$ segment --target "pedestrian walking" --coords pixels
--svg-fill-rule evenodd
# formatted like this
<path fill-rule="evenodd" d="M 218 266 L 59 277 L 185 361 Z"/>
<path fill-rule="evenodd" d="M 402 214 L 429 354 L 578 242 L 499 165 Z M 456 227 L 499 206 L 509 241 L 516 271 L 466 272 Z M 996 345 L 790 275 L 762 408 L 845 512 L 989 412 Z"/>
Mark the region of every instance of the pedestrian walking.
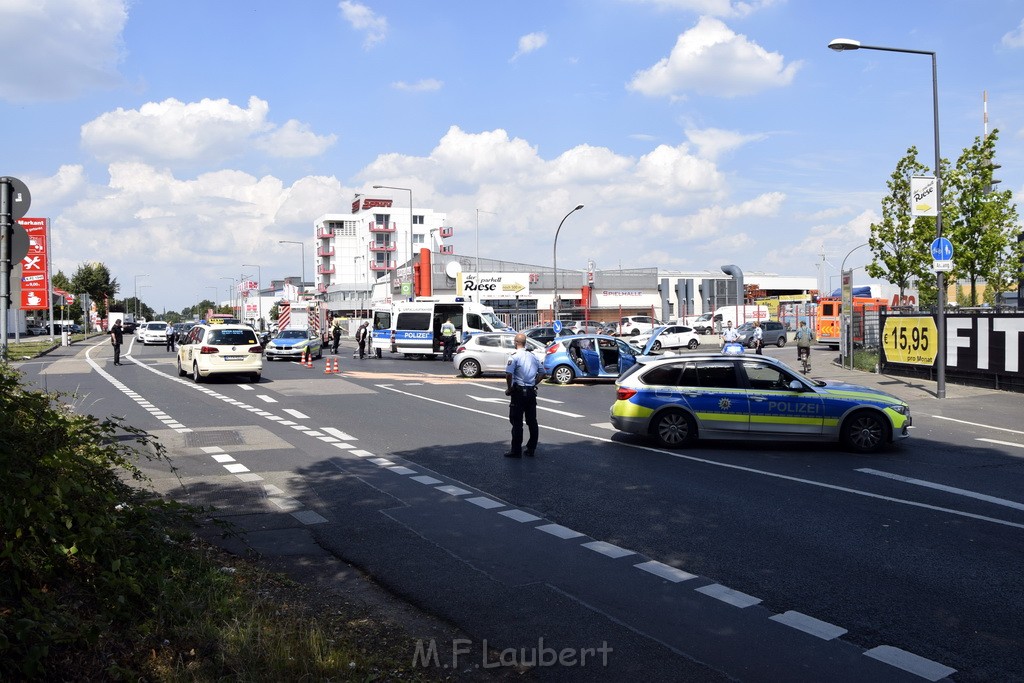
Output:
<path fill-rule="evenodd" d="M 338 352 L 341 336 L 341 328 L 340 324 L 333 324 L 332 333 L 332 351 L 335 356 Z"/>
<path fill-rule="evenodd" d="M 123 342 L 123 332 L 121 320 L 116 320 L 110 332 L 111 343 L 113 347 L 114 361 L 113 365 L 117 366 L 121 365 L 120 356 L 121 346 Z"/>
<path fill-rule="evenodd" d="M 176 334 L 176 330 L 173 324 L 167 324 L 165 329 L 166 351 L 175 351 Z"/>
<path fill-rule="evenodd" d="M 364 359 L 368 334 L 368 322 L 364 321 L 357 330 L 356 335 L 356 339 L 358 346 L 359 359 Z"/>
<path fill-rule="evenodd" d="M 520 458 L 523 451 L 523 425 L 524 417 L 529 433 L 529 437 L 525 449 L 525 454 L 531 457 L 535 455 L 539 436 L 539 429 L 537 421 L 537 394 L 538 386 L 544 375 L 543 367 L 535 355 L 526 349 L 526 334 L 519 333 L 514 337 L 515 351 L 508 361 L 506 368 L 506 395 L 510 397 L 509 418 L 511 425 L 511 449 L 503 455 L 510 458 Z"/>
<path fill-rule="evenodd" d="M 440 330 L 443 347 L 443 361 L 453 361 L 453 356 L 455 343 L 456 328 L 449 317 L 442 325 Z"/>

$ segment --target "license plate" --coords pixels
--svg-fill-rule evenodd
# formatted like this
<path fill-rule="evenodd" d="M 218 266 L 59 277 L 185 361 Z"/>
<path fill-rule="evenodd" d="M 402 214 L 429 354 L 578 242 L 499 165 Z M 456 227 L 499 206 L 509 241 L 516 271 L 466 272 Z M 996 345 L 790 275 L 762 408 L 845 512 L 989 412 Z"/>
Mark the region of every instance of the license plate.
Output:
<path fill-rule="evenodd" d="M 229 356 L 229 355 L 223 357 L 225 361 L 242 361 L 244 358 L 244 356 Z"/>

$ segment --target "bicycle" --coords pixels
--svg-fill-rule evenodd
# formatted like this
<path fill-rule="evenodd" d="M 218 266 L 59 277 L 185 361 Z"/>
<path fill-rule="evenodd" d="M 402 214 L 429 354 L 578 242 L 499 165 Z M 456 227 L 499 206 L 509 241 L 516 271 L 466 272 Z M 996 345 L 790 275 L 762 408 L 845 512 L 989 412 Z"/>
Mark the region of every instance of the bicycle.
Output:
<path fill-rule="evenodd" d="M 810 347 L 798 347 L 798 359 L 802 365 L 802 371 L 805 375 L 811 369 L 810 360 Z"/>

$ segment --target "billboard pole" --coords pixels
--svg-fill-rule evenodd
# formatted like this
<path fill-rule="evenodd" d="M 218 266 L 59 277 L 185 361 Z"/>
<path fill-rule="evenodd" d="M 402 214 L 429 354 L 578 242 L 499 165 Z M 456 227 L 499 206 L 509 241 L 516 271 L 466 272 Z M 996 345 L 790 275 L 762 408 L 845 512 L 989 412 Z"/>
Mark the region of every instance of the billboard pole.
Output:
<path fill-rule="evenodd" d="M 0 360 L 6 360 L 8 356 L 8 327 L 11 293 L 10 283 L 11 267 L 12 236 L 11 223 L 11 187 L 7 178 L 0 178 L 0 302 L 0 351 Z"/>

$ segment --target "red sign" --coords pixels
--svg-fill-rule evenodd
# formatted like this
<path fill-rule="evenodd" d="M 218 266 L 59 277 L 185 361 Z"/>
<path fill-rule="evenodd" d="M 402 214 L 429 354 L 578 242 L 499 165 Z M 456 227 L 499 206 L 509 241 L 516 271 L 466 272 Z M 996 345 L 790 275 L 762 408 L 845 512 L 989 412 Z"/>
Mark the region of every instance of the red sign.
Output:
<path fill-rule="evenodd" d="M 29 247 L 28 252 L 22 261 L 21 310 L 44 310 L 49 308 L 49 272 L 48 253 L 46 241 L 48 220 L 44 218 L 33 218 L 25 217 L 17 221 L 25 229 L 29 237 Z"/>

